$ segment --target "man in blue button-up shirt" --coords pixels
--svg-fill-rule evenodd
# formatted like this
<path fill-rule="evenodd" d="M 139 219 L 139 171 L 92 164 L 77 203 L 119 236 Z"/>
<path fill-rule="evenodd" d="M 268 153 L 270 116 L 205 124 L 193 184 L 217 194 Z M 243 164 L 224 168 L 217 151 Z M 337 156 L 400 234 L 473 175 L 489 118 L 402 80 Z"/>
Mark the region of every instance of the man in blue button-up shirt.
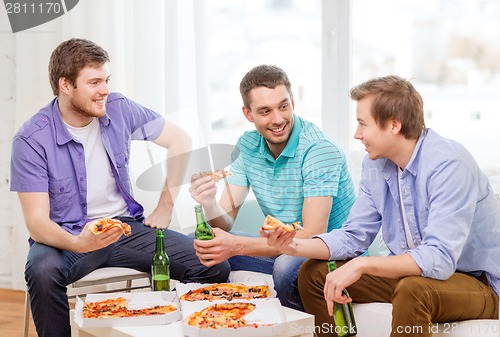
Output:
<path fill-rule="evenodd" d="M 347 303 L 351 300 L 341 294 L 343 289 L 347 288 L 354 302 L 388 302 L 393 304 L 392 336 L 432 336 L 432 323 L 472 319 L 498 318 L 498 294 L 500 286 L 500 213 L 494 194 L 486 176 L 481 171 L 473 158 L 462 145 L 442 137 L 432 130 L 425 128 L 422 98 L 410 83 L 395 75 L 371 80 L 351 89 L 351 96 L 357 103 L 356 117 L 359 123 L 354 137 L 362 142 L 368 155 L 364 160 L 358 198 L 342 228 L 310 239 L 295 239 L 292 234 L 279 232 L 268 235 L 268 243 L 284 253 L 314 258 L 304 263 L 299 274 L 299 291 L 306 310 L 315 315 L 319 336 L 333 336 L 334 327 L 330 327 L 333 302 Z M 381 228 L 383 239 L 390 251 L 390 256 L 359 256 L 371 243 Z M 348 260 L 337 263 L 341 267 L 329 274 L 324 260 Z"/>
<path fill-rule="evenodd" d="M 29 252 L 25 273 L 34 321 L 39 336 L 61 337 L 70 336 L 69 309 L 65 286 L 101 267 L 127 267 L 149 272 L 155 248 L 155 228 L 167 228 L 170 223 L 173 205 L 183 178 L 186 164 L 178 160 L 167 160 L 168 176 L 157 207 L 144 219 L 142 206 L 133 198 L 128 170 L 131 140 L 151 141 L 168 149 L 168 159 L 190 150 L 191 140 L 184 130 L 166 120 L 157 113 L 138 104 L 117 93 L 110 93 L 108 85 L 110 74 L 108 67 L 109 58 L 107 52 L 92 42 L 81 39 L 71 39 L 60 44 L 53 52 L 50 60 L 49 71 L 52 89 L 56 97 L 23 125 L 13 139 L 11 170 L 11 190 L 18 192 L 30 238 L 31 247 Z M 193 248 L 193 239 L 174 231 L 165 230 L 166 251 L 171 260 L 171 277 L 182 282 L 222 282 L 227 280 L 230 268 L 227 263 L 208 268 L 200 263 Z M 88 228 L 92 220 L 103 217 L 114 218 L 127 222 L 132 227 L 132 235 L 125 237 L 119 228 L 115 227 L 99 235 L 94 235 Z"/>

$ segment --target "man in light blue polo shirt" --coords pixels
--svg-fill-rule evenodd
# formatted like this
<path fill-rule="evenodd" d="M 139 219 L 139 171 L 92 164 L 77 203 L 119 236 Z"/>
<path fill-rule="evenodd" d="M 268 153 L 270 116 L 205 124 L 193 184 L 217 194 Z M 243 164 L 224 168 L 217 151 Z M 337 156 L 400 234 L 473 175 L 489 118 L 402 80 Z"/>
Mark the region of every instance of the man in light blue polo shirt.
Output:
<path fill-rule="evenodd" d="M 356 197 L 344 154 L 341 149 L 316 126 L 294 114 L 294 102 L 289 79 L 283 70 L 275 66 L 260 65 L 250 70 L 241 81 L 240 90 L 244 104 L 242 110 L 246 119 L 255 125 L 256 130 L 244 133 L 239 139 L 232 157 L 231 174 L 220 200 L 216 202 L 216 184 L 212 177 L 193 175 L 190 191 L 193 198 L 203 206 L 207 218 L 214 228 L 215 238 L 209 241 L 195 240 L 195 248 L 199 257 L 205 265 L 210 266 L 229 260 L 232 270 L 249 270 L 272 274 L 276 291 L 283 305 L 296 309 L 303 310 L 297 287 L 298 270 L 304 258 L 280 255 L 277 249 L 269 247 L 263 238 L 240 236 L 228 233 L 251 187 L 264 214 L 272 215 L 285 223 L 300 221 L 304 228 L 296 236 L 305 238 L 339 228 L 346 219 Z"/>

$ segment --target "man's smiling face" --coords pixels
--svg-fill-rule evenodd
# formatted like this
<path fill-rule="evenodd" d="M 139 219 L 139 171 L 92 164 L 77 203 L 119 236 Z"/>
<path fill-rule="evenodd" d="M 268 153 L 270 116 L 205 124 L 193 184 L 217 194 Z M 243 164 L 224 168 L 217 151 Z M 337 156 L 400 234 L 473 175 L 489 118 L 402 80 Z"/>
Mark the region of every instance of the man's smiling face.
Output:
<path fill-rule="evenodd" d="M 294 107 L 294 103 L 289 93 L 284 85 L 279 85 L 272 89 L 265 87 L 258 87 L 251 90 L 249 94 L 250 100 L 250 110 L 243 106 L 243 111 L 246 118 L 255 125 L 257 131 L 263 136 L 275 158 L 279 156 L 285 147 L 290 137 L 294 123 L 293 113 Z"/>

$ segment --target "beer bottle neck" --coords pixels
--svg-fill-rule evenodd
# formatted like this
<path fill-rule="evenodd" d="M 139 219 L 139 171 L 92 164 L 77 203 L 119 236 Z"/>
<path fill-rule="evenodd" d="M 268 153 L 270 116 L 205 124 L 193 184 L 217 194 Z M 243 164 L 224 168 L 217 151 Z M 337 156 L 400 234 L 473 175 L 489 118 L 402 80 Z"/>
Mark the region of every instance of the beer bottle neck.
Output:
<path fill-rule="evenodd" d="M 162 229 L 158 229 L 156 235 L 156 253 L 163 253 L 165 250 L 164 237 L 164 233 Z"/>
<path fill-rule="evenodd" d="M 328 271 L 330 272 L 334 271 L 337 267 L 336 266 L 336 262 L 332 260 L 331 260 L 327 262 L 328 267 Z"/>
<path fill-rule="evenodd" d="M 206 222 L 202 211 L 201 208 L 198 208 L 195 210 L 196 214 L 197 224 L 202 224 Z"/>

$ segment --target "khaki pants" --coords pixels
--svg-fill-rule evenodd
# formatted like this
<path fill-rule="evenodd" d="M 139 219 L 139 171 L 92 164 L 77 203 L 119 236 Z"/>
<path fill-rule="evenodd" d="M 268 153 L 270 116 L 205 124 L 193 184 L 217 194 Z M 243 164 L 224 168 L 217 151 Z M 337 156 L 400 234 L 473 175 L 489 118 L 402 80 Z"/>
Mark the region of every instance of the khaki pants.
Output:
<path fill-rule="evenodd" d="M 366 303 L 377 302 L 392 303 L 393 307 L 391 337 L 400 336 L 432 336 L 431 328 L 433 323 L 438 323 L 474 319 L 494 319 L 499 317 L 499 297 L 487 284 L 486 278 L 479 279 L 468 274 L 456 272 L 447 280 L 442 281 L 418 276 L 412 276 L 399 279 L 394 279 L 364 275 L 347 289 L 354 302 L 359 303 Z M 318 337 L 335 336 L 334 329 L 321 329 L 333 323 L 333 317 L 329 316 L 323 291 L 327 269 L 327 265 L 325 261 L 310 259 L 302 264 L 299 273 L 298 285 L 303 304 L 307 312 L 315 316 Z M 419 333 L 403 333 L 399 331 L 414 331 Z M 346 262 L 340 261 L 336 263 L 338 267 Z M 357 322 L 358 326 L 364 322 Z"/>

